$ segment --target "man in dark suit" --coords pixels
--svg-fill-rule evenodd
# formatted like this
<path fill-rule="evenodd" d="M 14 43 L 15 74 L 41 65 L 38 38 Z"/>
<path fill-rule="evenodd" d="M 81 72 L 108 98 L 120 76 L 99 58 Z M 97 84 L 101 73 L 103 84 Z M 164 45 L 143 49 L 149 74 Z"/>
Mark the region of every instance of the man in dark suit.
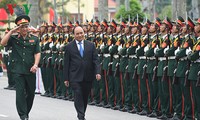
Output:
<path fill-rule="evenodd" d="M 74 41 L 70 42 L 66 47 L 64 59 L 64 71 L 65 85 L 68 86 L 70 84 L 74 92 L 74 103 L 76 110 L 78 114 L 77 116 L 79 120 L 85 120 L 85 112 L 87 107 L 88 97 L 90 91 L 92 86 L 92 82 L 95 78 L 98 80 L 102 79 L 101 78 L 99 65 L 97 52 L 94 44 L 86 40 L 85 41 L 84 33 L 83 29 L 79 26 L 74 29 Z"/>

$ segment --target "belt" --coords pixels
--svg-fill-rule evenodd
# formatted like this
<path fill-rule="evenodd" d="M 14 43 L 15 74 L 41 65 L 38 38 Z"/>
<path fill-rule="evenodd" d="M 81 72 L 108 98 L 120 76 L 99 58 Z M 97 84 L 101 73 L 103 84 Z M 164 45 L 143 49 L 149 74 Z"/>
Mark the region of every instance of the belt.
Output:
<path fill-rule="evenodd" d="M 129 58 L 137 58 L 137 56 L 135 55 L 129 55 Z"/>
<path fill-rule="evenodd" d="M 199 59 L 195 61 L 191 61 L 194 63 L 200 63 L 200 59 Z"/>
<path fill-rule="evenodd" d="M 177 57 L 173 56 L 168 57 L 169 61 L 171 59 L 175 59 Z"/>
<path fill-rule="evenodd" d="M 50 50 L 46 50 L 45 53 L 50 53 L 51 51 Z"/>
<path fill-rule="evenodd" d="M 147 59 L 151 60 L 155 60 L 155 57 L 147 57 Z"/>
<path fill-rule="evenodd" d="M 52 53 L 58 53 L 58 51 L 52 51 Z"/>
<path fill-rule="evenodd" d="M 159 61 L 163 61 L 167 59 L 164 57 L 159 57 L 158 59 Z"/>
<path fill-rule="evenodd" d="M 103 54 L 104 57 L 110 57 L 110 54 Z"/>
<path fill-rule="evenodd" d="M 140 56 L 139 59 L 146 59 L 146 56 Z"/>
<path fill-rule="evenodd" d="M 8 50 L 8 53 L 12 53 L 12 50 Z"/>
<path fill-rule="evenodd" d="M 184 61 L 188 59 L 187 56 L 179 59 L 180 61 Z"/>
<path fill-rule="evenodd" d="M 123 58 L 127 57 L 127 55 L 121 55 L 122 59 Z"/>
<path fill-rule="evenodd" d="M 10 54 L 7 52 L 2 53 L 5 55 L 6 55 Z"/>
<path fill-rule="evenodd" d="M 119 55 L 114 55 L 112 56 L 116 59 L 119 58 Z"/>

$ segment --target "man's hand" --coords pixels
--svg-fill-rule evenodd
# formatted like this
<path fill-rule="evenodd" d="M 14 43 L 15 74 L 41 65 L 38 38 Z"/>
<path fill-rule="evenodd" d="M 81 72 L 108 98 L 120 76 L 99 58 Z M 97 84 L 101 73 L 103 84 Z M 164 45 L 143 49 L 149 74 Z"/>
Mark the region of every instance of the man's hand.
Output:
<path fill-rule="evenodd" d="M 101 75 L 100 74 L 96 74 L 96 77 L 97 81 L 101 80 Z"/>
<path fill-rule="evenodd" d="M 37 65 L 33 65 L 30 70 L 30 72 L 35 73 L 36 73 L 38 66 Z"/>
<path fill-rule="evenodd" d="M 64 81 L 65 86 L 68 87 L 69 87 L 69 81 Z"/>
<path fill-rule="evenodd" d="M 20 25 L 16 27 L 9 31 L 11 31 L 11 33 L 13 33 L 17 32 L 22 25 Z"/>

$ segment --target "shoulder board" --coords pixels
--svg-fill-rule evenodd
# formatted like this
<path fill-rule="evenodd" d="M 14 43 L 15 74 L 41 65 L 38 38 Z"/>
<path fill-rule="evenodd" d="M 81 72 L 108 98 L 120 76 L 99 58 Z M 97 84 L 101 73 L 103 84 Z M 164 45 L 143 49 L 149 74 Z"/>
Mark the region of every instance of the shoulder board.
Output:
<path fill-rule="evenodd" d="M 14 33 L 11 35 L 15 35 L 13 36 L 18 35 L 19 35 L 19 33 Z"/>
<path fill-rule="evenodd" d="M 37 35 L 30 33 L 31 36 L 39 37 Z"/>

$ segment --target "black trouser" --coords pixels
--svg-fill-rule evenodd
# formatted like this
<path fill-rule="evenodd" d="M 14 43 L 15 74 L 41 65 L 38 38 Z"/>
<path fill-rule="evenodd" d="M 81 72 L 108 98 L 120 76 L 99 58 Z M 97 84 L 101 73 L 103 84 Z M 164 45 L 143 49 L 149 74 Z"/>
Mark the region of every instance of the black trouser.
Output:
<path fill-rule="evenodd" d="M 92 82 L 87 82 L 84 81 L 80 82 L 70 82 L 70 84 L 72 88 L 72 89 L 74 92 L 74 105 L 76 109 L 78 115 L 76 116 L 80 119 L 84 119 L 85 117 L 85 112 L 87 107 L 88 97 L 89 94 L 92 86 Z"/>
<path fill-rule="evenodd" d="M 22 74 L 12 73 L 13 75 L 14 80 L 15 78 L 16 88 L 16 104 L 18 113 L 21 119 L 23 119 L 27 117 L 28 117 L 28 115 L 32 107 L 35 94 L 36 82 L 36 75 L 34 74 Z"/>

